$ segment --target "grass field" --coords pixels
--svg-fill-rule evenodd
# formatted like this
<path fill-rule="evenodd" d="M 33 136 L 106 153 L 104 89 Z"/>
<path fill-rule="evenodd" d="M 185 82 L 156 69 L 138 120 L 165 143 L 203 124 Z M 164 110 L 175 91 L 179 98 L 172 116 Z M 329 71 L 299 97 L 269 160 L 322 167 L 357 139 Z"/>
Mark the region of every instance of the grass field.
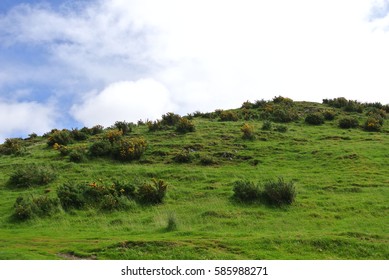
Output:
<path fill-rule="evenodd" d="M 389 125 L 386 121 L 379 132 L 369 132 L 361 128 L 343 129 L 338 127 L 338 120 L 345 115 L 356 117 L 362 126 L 366 118 L 366 110 L 360 113 L 331 108 L 337 114 L 336 118 L 321 125 L 308 125 L 303 121 L 308 111 L 324 111 L 330 107 L 319 103 L 294 102 L 294 107 L 300 118 L 283 124 L 288 131 L 262 130 L 264 119 L 255 117 L 233 121 L 220 121 L 219 117 L 211 118 L 197 116 L 191 119 L 197 131 L 183 134 L 171 129 L 150 132 L 146 125 L 136 125 L 126 138 L 143 137 L 147 143 L 147 148 L 139 160 L 124 162 L 109 158 L 90 158 L 77 164 L 47 145 L 47 137 L 40 136 L 24 141 L 27 150 L 20 155 L 0 155 L 0 259 L 295 259 L 389 259 Z M 61 210 L 48 217 L 34 217 L 21 222 L 13 219 L 15 201 L 19 196 L 44 195 L 55 197 L 57 188 L 67 182 L 111 184 L 115 179 L 132 180 L 136 178 L 147 180 L 154 178 L 163 179 L 168 185 L 166 196 L 162 204 L 144 205 L 129 200 L 127 210 L 105 211 L 89 206 L 83 209 Z M 297 194 L 293 204 L 280 207 L 262 203 L 242 203 L 233 199 L 233 183 L 239 179 L 262 183 L 280 176 L 294 183 Z M 57 177 L 47 185 L 15 188 L 7 182 L 16 169 L 33 164 L 53 166 Z M 68 145 L 72 149 L 79 147 L 87 149 L 91 143 L 102 137 L 105 132 Z M 254 128 L 254 140 L 243 139 L 241 129 L 245 122 Z M 189 152 L 192 161 L 188 163 L 174 162 L 174 156 L 184 150 Z M 248 112 L 259 113 L 259 109 L 235 109 L 239 117 Z M 281 124 L 273 122 L 273 129 Z"/>

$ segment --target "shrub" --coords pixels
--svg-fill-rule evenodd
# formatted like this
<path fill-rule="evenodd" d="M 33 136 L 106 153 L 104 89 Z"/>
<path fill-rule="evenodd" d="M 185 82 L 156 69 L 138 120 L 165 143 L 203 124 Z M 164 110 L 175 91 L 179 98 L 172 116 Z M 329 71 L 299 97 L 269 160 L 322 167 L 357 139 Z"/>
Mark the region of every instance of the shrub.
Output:
<path fill-rule="evenodd" d="M 112 151 L 112 147 L 111 143 L 107 140 L 102 140 L 92 144 L 89 148 L 89 154 L 94 157 L 110 156 L 108 155 L 110 155 Z"/>
<path fill-rule="evenodd" d="M 132 132 L 132 128 L 133 124 L 131 123 L 129 123 L 125 121 L 116 121 L 114 125 L 118 130 L 122 132 L 122 135 L 125 135 L 131 132 Z"/>
<path fill-rule="evenodd" d="M 147 124 L 149 132 L 152 132 L 166 129 L 166 126 L 160 121 L 158 120 L 153 122 L 149 121 L 148 120 Z"/>
<path fill-rule="evenodd" d="M 0 145 L 0 154 L 7 155 L 23 155 L 25 152 L 25 147 L 23 142 L 22 139 L 16 138 L 7 138 L 4 143 Z"/>
<path fill-rule="evenodd" d="M 288 128 L 287 126 L 283 125 L 277 125 L 275 128 L 276 131 L 283 133 L 287 132 Z"/>
<path fill-rule="evenodd" d="M 56 142 L 53 146 L 53 150 L 54 149 L 60 152 L 61 156 L 66 156 L 70 154 L 71 150 L 71 149 L 64 145 L 60 145 L 57 143 Z"/>
<path fill-rule="evenodd" d="M 71 183 L 65 183 L 64 185 L 60 186 L 57 190 L 57 195 L 63 208 L 66 210 L 73 209 L 71 208 L 79 209 L 83 208 L 86 202 L 84 197 L 84 193 L 86 189 L 87 188 L 83 185 L 75 185 Z"/>
<path fill-rule="evenodd" d="M 59 130 L 55 130 L 49 135 L 48 140 L 47 142 L 48 146 L 52 146 L 56 143 L 60 145 L 66 145 L 70 144 L 73 140 L 72 134 L 69 130 L 65 129 L 60 131 Z"/>
<path fill-rule="evenodd" d="M 188 119 L 184 117 L 185 118 L 180 118 L 180 119 L 177 124 L 176 129 L 177 132 L 182 133 L 194 132 L 195 131 L 195 127 L 193 123 Z"/>
<path fill-rule="evenodd" d="M 133 183 L 127 182 L 116 180 L 115 180 L 113 184 L 113 187 L 118 195 L 119 196 L 124 196 L 128 198 L 135 198 L 135 189 L 136 191 L 135 184 Z"/>
<path fill-rule="evenodd" d="M 367 131 L 380 131 L 382 127 L 382 123 L 381 119 L 376 116 L 374 117 L 369 117 L 366 121 L 364 125 L 364 129 Z"/>
<path fill-rule="evenodd" d="M 255 100 L 253 105 L 252 108 L 255 109 L 260 108 L 265 106 L 268 102 L 263 99 L 259 100 Z"/>
<path fill-rule="evenodd" d="M 288 182 L 285 182 L 283 178 L 281 176 L 277 181 L 271 180 L 265 183 L 264 186 L 264 192 L 263 194 L 264 196 L 270 204 L 274 204 L 279 206 L 283 204 L 290 204 L 294 202 L 296 194 L 294 184 L 292 181 Z"/>
<path fill-rule="evenodd" d="M 266 119 L 263 123 L 262 128 L 262 130 L 271 130 L 272 128 L 272 122 L 267 120 Z"/>
<path fill-rule="evenodd" d="M 167 185 L 164 180 L 161 180 L 153 179 L 151 184 L 146 182 L 140 185 L 140 186 L 137 191 L 137 198 L 140 203 L 145 204 L 157 204 L 162 203 L 167 191 Z"/>
<path fill-rule="evenodd" d="M 16 169 L 10 177 L 7 184 L 11 187 L 17 188 L 37 186 L 45 185 L 55 180 L 57 176 L 55 172 L 52 168 L 48 166 L 44 166 L 40 165 L 30 164 Z"/>
<path fill-rule="evenodd" d="M 80 149 L 73 149 L 69 154 L 69 160 L 72 162 L 78 163 L 85 162 L 87 159 L 86 155 L 84 151 Z"/>
<path fill-rule="evenodd" d="M 274 103 L 283 103 L 288 105 L 292 105 L 293 104 L 293 100 L 289 98 L 281 97 L 283 96 L 277 96 L 279 97 L 274 97 L 273 100 Z"/>
<path fill-rule="evenodd" d="M 323 114 L 319 112 L 314 112 L 316 113 L 311 113 L 306 116 L 305 121 L 307 123 L 313 125 L 320 125 L 324 123 L 324 118 Z"/>
<path fill-rule="evenodd" d="M 73 129 L 71 132 L 73 139 L 77 141 L 82 141 L 87 139 L 88 138 L 88 134 L 85 132 L 77 129 Z"/>
<path fill-rule="evenodd" d="M 173 231 L 177 230 L 177 225 L 176 216 L 174 214 L 170 213 L 168 217 L 167 225 L 166 227 L 166 231 Z"/>
<path fill-rule="evenodd" d="M 359 123 L 357 119 L 353 117 L 345 117 L 339 120 L 339 127 L 345 129 L 353 128 L 357 128 L 359 125 Z"/>
<path fill-rule="evenodd" d="M 36 217 L 42 217 L 49 216 L 59 211 L 59 204 L 57 198 L 51 198 L 46 195 L 41 196 L 21 197 L 21 196 L 17 198 L 14 207 L 14 212 L 12 216 L 16 220 L 24 221 Z"/>
<path fill-rule="evenodd" d="M 223 121 L 238 121 L 239 118 L 236 112 L 228 111 L 221 111 L 220 114 L 220 120 Z"/>
<path fill-rule="evenodd" d="M 282 122 L 284 123 L 291 122 L 298 119 L 298 115 L 296 111 L 292 109 L 288 108 L 277 108 L 272 111 L 271 116 L 272 120 L 276 122 Z"/>
<path fill-rule="evenodd" d="M 327 110 L 323 112 L 324 119 L 330 121 L 335 119 L 336 113 L 333 111 Z"/>
<path fill-rule="evenodd" d="M 241 109 L 252 109 L 254 104 L 252 103 L 247 100 L 248 101 L 246 101 L 242 104 Z"/>
<path fill-rule="evenodd" d="M 162 115 L 162 119 L 161 123 L 162 125 L 171 126 L 175 126 L 180 121 L 181 117 L 180 115 L 175 114 L 171 112 Z"/>
<path fill-rule="evenodd" d="M 253 140 L 255 137 L 254 133 L 254 129 L 253 126 L 250 125 L 246 123 L 241 127 L 241 130 L 243 134 L 242 138 L 244 139 Z"/>
<path fill-rule="evenodd" d="M 217 160 L 214 158 L 210 156 L 205 156 L 207 155 L 200 157 L 200 163 L 205 166 L 210 165 L 214 165 L 218 164 Z"/>
<path fill-rule="evenodd" d="M 245 180 L 239 180 L 241 181 L 237 181 L 234 183 L 233 192 L 234 192 L 233 197 L 238 200 L 242 202 L 252 202 L 261 198 L 261 193 L 260 189 L 257 185 L 252 182 Z"/>
<path fill-rule="evenodd" d="M 140 159 L 146 149 L 147 145 L 145 140 L 142 138 L 133 138 L 131 139 L 124 139 L 122 140 L 113 147 L 113 153 L 115 157 L 116 158 L 123 161 L 127 161 L 136 160 Z"/>
<path fill-rule="evenodd" d="M 174 161 L 178 163 L 188 163 L 192 162 L 193 158 L 193 156 L 189 150 L 184 149 L 178 153 L 173 157 Z"/>
<path fill-rule="evenodd" d="M 341 108 L 347 106 L 348 102 L 348 100 L 347 99 L 343 97 L 338 97 L 340 98 L 330 99 L 323 99 L 323 104 L 327 104 L 332 107 L 339 108 Z"/>
<path fill-rule="evenodd" d="M 93 126 L 91 129 L 91 133 L 92 135 L 96 135 L 102 133 L 104 129 L 105 128 L 101 125 L 95 125 L 97 126 Z"/>
<path fill-rule="evenodd" d="M 123 136 L 123 132 L 119 130 L 110 130 L 105 134 L 104 139 L 109 141 L 112 144 L 121 140 L 122 136 Z"/>

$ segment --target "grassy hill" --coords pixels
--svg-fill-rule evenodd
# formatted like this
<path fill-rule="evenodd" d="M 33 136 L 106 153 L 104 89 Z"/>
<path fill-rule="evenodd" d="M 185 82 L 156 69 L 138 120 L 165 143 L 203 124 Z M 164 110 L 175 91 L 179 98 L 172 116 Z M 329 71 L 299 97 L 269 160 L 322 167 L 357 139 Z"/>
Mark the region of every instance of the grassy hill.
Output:
<path fill-rule="evenodd" d="M 33 135 L 28 139 L 8 139 L 0 148 L 0 259 L 389 259 L 389 122 L 385 120 L 389 107 L 378 103 L 364 104 L 343 99 L 324 100 L 323 104 L 293 101 L 286 98 L 276 97 L 271 101 L 244 102 L 242 108 L 208 113 L 195 112 L 183 118 L 171 113 L 163 116 L 160 121 L 134 124 L 119 122 L 109 128 L 96 127 L 62 131 L 54 130 L 42 136 Z M 280 177 L 294 186 L 297 195 L 291 204 L 274 204 L 262 198 L 245 202 L 237 199 L 233 188 L 238 184 L 258 185 L 262 192 L 266 183 Z"/>

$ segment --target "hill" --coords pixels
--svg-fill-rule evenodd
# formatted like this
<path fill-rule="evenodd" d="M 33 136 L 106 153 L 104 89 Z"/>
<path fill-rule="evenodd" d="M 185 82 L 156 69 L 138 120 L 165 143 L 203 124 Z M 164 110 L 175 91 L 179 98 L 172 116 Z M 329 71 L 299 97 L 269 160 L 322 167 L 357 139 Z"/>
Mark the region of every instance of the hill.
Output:
<path fill-rule="evenodd" d="M 196 112 L 183 117 L 170 113 L 163 115 L 159 121 L 152 122 L 140 121 L 134 125 L 120 120 L 108 128 L 96 127 L 68 130 L 53 130 L 41 136 L 33 134 L 27 139 L 7 139 L 0 147 L 0 259 L 389 259 L 388 233 L 389 199 L 389 126 L 385 116 L 389 113 L 389 106 L 378 103 L 364 104 L 342 98 L 323 100 L 323 104 L 307 102 L 296 102 L 279 96 L 270 101 L 244 102 L 241 108 L 207 113 Z M 270 196 L 267 185 L 279 186 L 281 181 L 284 185 Z"/>

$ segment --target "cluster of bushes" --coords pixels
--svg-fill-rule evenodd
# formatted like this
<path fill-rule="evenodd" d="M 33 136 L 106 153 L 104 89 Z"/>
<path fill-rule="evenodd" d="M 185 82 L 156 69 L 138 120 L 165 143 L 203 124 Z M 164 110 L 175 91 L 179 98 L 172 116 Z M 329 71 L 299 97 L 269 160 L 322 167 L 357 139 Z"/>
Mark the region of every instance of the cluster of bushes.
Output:
<path fill-rule="evenodd" d="M 12 188 L 26 188 L 30 187 L 46 185 L 52 182 L 57 178 L 57 174 L 53 168 L 49 166 L 33 164 L 30 164 L 16 169 L 11 175 L 7 183 L 8 186 Z"/>
<path fill-rule="evenodd" d="M 276 180 L 270 180 L 261 185 L 245 180 L 235 181 L 233 189 L 233 198 L 241 202 L 247 203 L 248 202 L 254 202 L 267 203 L 273 205 L 279 206 L 284 205 L 289 205 L 293 203 L 295 199 L 296 195 L 294 184 L 292 181 L 288 182 L 284 181 L 285 180 L 281 177 Z"/>
<path fill-rule="evenodd" d="M 14 220 L 22 221 L 30 219 L 37 217 L 45 217 L 50 216 L 60 211 L 59 202 L 58 198 L 52 198 L 47 195 L 34 196 L 19 196 L 16 200 L 14 207 L 14 211 L 12 216 Z"/>
<path fill-rule="evenodd" d="M 233 111 L 220 111 L 219 118 L 220 116 L 220 121 L 238 121 L 239 119 L 239 117 L 237 113 Z"/>
<path fill-rule="evenodd" d="M 165 130 L 174 127 L 177 132 L 179 133 L 183 133 L 194 132 L 195 130 L 195 125 L 191 122 L 190 117 L 181 117 L 180 115 L 169 112 L 163 115 L 161 120 L 157 120 L 153 122 L 149 121 L 147 123 L 148 128 L 150 132 L 158 131 L 161 130 Z"/>
<path fill-rule="evenodd" d="M 305 122 L 312 125 L 319 125 L 323 124 L 325 119 L 323 114 L 320 112 L 313 112 L 308 114 L 305 119 Z"/>
<path fill-rule="evenodd" d="M 18 155 L 16 156 L 22 155 L 24 154 L 26 149 L 22 139 L 18 138 L 7 138 L 4 143 L 0 145 L 0 154 L 3 155 Z"/>
<path fill-rule="evenodd" d="M 359 123 L 357 119 L 353 117 L 344 117 L 340 119 L 339 120 L 339 127 L 345 129 L 353 128 L 357 128 L 359 125 Z"/>
<path fill-rule="evenodd" d="M 349 100 L 343 97 L 338 97 L 340 98 L 328 99 L 323 99 L 323 104 L 325 104 L 331 107 L 338 108 L 344 108 L 342 109 L 348 112 L 355 112 L 362 113 L 364 108 L 364 105 L 357 101 Z"/>
<path fill-rule="evenodd" d="M 60 130 L 56 129 L 51 130 L 49 133 L 44 134 L 44 137 L 46 137 L 48 146 L 52 147 L 56 144 L 65 146 L 74 142 L 75 141 L 82 141 L 88 139 L 90 136 L 99 134 L 103 132 L 104 131 L 104 127 L 100 125 L 97 125 L 91 128 L 84 127 L 81 129 L 71 129 L 73 130 L 64 129 Z"/>

